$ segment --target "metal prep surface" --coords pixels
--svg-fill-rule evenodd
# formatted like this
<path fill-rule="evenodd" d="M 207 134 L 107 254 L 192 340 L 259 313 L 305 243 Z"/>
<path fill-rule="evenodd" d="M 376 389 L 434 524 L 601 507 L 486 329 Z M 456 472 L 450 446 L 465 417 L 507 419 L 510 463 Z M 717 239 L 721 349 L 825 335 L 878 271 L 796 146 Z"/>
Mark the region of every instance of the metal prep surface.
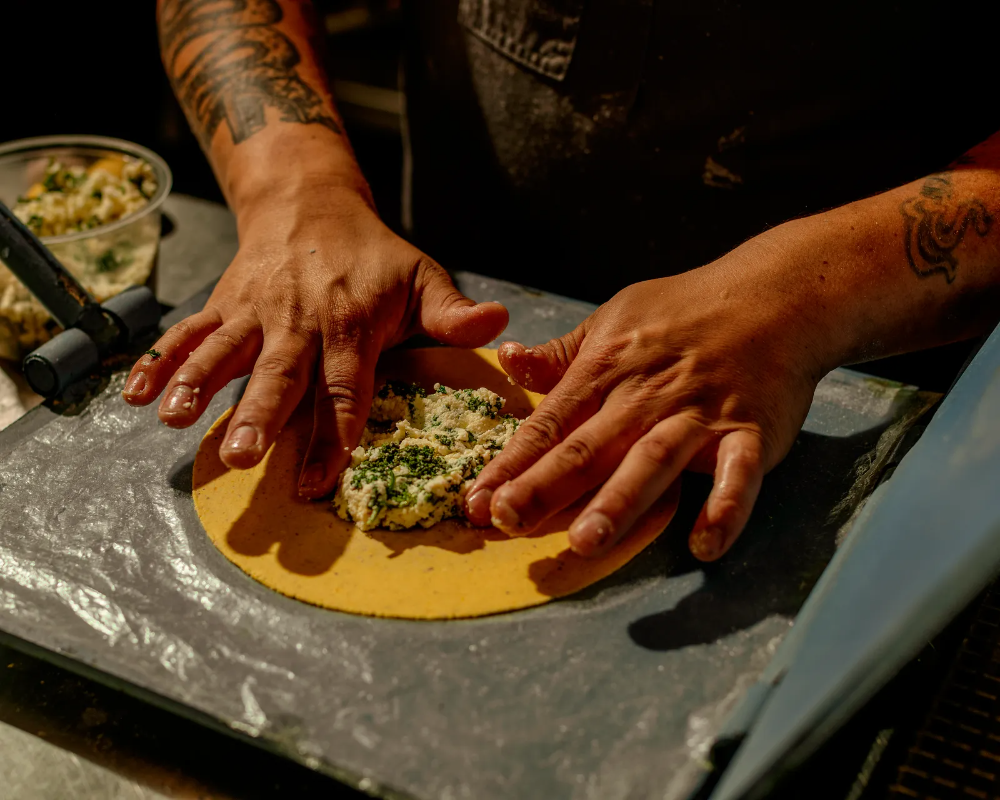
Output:
<path fill-rule="evenodd" d="M 660 540 L 619 573 L 580 595 L 539 608 L 472 621 L 412 622 L 364 618 L 316 609 L 283 597 L 254 582 L 216 552 L 200 528 L 190 497 L 190 464 L 202 434 L 232 400 L 234 387 L 219 396 L 198 425 L 181 433 L 158 425 L 153 408 L 131 409 L 120 400 L 122 374 L 79 415 L 58 418 L 42 408 L 0 435 L 0 629 L 10 641 L 37 646 L 204 722 L 213 722 L 373 793 L 430 798 L 541 796 L 548 798 L 681 798 L 693 783 L 713 733 L 768 660 L 835 547 L 836 532 L 850 510 L 830 514 L 854 483 L 857 460 L 873 451 L 886 428 L 925 406 L 927 398 L 910 390 L 840 370 L 822 382 L 804 430 L 784 463 L 770 475 L 745 536 L 722 563 L 705 568 L 685 553 L 686 533 L 707 491 L 705 478 L 688 479 L 678 519 Z M 570 329 L 591 311 L 587 305 L 462 273 L 458 283 L 476 300 L 503 300 L 512 312 L 508 336 L 533 344 Z"/>

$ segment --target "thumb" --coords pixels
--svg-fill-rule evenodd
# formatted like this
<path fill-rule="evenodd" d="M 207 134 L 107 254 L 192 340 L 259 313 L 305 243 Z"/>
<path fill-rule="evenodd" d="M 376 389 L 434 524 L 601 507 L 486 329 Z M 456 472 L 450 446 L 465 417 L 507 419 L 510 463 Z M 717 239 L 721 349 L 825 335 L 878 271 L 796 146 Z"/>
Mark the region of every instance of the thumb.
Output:
<path fill-rule="evenodd" d="M 527 348 L 517 342 L 507 342 L 500 346 L 498 353 L 501 366 L 516 383 L 530 391 L 545 394 L 549 393 L 561 379 L 578 353 L 584 337 L 582 326 L 568 334 L 552 340 L 547 343 Z"/>
<path fill-rule="evenodd" d="M 417 330 L 447 345 L 466 348 L 478 347 L 486 344 L 498 337 L 506 327 L 509 319 L 507 308 L 496 302 L 476 303 L 457 290 L 447 272 L 439 265 L 428 260 L 420 269 L 416 283 L 419 296 L 415 322 Z"/>

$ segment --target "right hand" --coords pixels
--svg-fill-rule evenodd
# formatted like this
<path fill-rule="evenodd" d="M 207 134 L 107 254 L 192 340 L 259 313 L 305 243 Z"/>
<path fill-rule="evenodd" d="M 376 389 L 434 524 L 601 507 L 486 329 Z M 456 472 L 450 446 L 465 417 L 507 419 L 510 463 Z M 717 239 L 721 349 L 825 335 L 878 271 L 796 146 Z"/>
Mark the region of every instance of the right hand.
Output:
<path fill-rule="evenodd" d="M 228 467 L 246 470 L 260 461 L 314 380 L 316 395 L 314 429 L 300 478 L 300 495 L 315 499 L 332 491 L 362 433 L 372 401 L 375 366 L 380 352 L 419 332 L 450 346 L 477 347 L 497 338 L 508 322 L 507 310 L 499 303 L 475 303 L 457 290 L 442 267 L 388 229 L 360 193 L 345 189 L 320 192 L 284 203 L 272 201 L 265 210 L 240 216 L 240 251 L 219 282 L 204 309 L 170 328 L 153 347 L 161 356 L 144 355 L 132 369 L 122 396 L 133 406 L 149 405 L 165 390 L 158 412 L 162 422 L 177 429 L 190 426 L 199 418 L 214 395 L 233 379 L 253 373 L 229 426 L 219 454 Z"/>

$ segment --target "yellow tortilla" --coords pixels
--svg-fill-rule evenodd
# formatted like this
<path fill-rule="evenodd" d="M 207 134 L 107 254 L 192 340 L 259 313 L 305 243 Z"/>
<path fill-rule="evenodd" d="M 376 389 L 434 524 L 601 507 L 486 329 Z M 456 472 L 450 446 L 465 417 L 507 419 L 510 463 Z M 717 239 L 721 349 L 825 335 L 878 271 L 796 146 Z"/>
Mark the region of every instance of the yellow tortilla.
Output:
<path fill-rule="evenodd" d="M 495 529 L 470 527 L 464 519 L 446 520 L 429 529 L 395 532 L 375 530 L 365 534 L 337 516 L 328 501 L 307 502 L 297 496 L 297 482 L 311 431 L 312 409 L 304 402 L 261 463 L 249 471 L 230 470 L 221 463 L 217 451 L 226 434 L 231 409 L 208 431 L 197 453 L 193 473 L 194 504 L 200 519 L 211 540 L 228 559 L 261 583 L 285 595 L 322 607 L 357 614 L 414 619 L 443 619 L 480 616 L 529 607 L 579 591 L 616 571 L 654 540 L 669 520 L 673 505 L 662 501 L 620 545 L 602 559 L 584 559 L 569 551 L 566 531 L 577 509 L 561 513 L 533 536 L 512 538 Z M 523 419 L 543 398 L 509 384 L 493 350 L 428 349 L 391 352 L 380 361 L 379 376 L 419 383 L 429 391 L 436 381 L 454 388 L 488 388 L 506 398 L 505 412 Z"/>

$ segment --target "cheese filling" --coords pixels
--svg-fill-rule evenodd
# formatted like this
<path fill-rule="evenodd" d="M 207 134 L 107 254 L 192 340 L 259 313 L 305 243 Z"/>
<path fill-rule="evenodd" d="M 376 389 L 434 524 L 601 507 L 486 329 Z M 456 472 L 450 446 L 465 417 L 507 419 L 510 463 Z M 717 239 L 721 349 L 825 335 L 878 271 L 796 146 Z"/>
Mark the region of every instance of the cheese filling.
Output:
<path fill-rule="evenodd" d="M 506 445 L 522 421 L 501 413 L 505 399 L 485 388 L 454 390 L 436 383 L 430 395 L 419 386 L 390 381 L 377 392 L 361 442 L 352 454 L 352 464 L 341 474 L 333 504 L 339 516 L 363 530 L 378 528 L 401 530 L 420 526 L 427 528 L 444 519 L 464 514 L 464 496 L 485 465 Z"/>

